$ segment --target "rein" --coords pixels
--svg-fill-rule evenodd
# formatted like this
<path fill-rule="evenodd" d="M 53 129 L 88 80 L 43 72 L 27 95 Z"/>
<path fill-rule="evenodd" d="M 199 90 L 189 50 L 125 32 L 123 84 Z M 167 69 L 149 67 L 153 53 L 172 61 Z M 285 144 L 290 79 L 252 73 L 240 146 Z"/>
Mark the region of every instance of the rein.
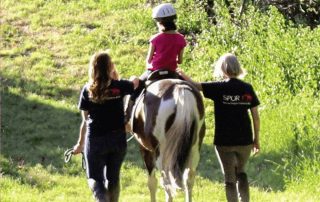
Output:
<path fill-rule="evenodd" d="M 73 148 L 71 148 L 67 149 L 64 153 L 64 162 L 67 163 L 69 162 L 74 154 L 74 152 Z M 86 163 L 85 161 L 83 152 L 81 152 L 82 156 L 82 166 L 83 170 L 86 170 Z"/>
<path fill-rule="evenodd" d="M 132 132 L 127 132 L 132 136 L 130 137 L 125 141 L 130 142 L 134 137 L 134 136 Z"/>

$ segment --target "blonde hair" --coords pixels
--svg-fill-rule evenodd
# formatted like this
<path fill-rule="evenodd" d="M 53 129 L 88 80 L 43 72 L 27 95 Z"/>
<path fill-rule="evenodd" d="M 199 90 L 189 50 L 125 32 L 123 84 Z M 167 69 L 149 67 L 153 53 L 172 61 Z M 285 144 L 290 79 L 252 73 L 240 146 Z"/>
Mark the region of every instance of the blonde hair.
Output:
<path fill-rule="evenodd" d="M 109 52 L 103 51 L 101 52 L 95 53 L 91 58 L 89 64 L 89 86 L 88 90 L 89 92 L 89 98 L 94 102 L 100 103 L 104 101 L 108 97 L 109 91 L 108 86 L 110 85 L 112 78 L 113 67 L 112 65 L 111 58 L 108 53 Z"/>
<path fill-rule="evenodd" d="M 214 72 L 214 76 L 219 78 L 223 78 L 227 77 L 229 78 L 231 77 L 242 78 L 246 75 L 246 71 L 242 68 L 237 58 L 234 54 L 228 53 L 226 53 L 219 58 L 215 65 Z"/>

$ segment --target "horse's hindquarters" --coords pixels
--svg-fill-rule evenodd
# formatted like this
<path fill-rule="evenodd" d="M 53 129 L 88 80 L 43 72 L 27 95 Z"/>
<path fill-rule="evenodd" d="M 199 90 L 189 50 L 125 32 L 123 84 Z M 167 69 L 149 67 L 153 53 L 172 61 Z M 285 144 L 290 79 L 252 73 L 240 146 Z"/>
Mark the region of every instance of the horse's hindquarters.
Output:
<path fill-rule="evenodd" d="M 161 170 L 165 189 L 169 196 L 173 196 L 177 188 L 185 188 L 188 193 L 185 197 L 191 197 L 191 190 L 189 190 L 192 186 L 196 168 L 199 161 L 199 152 L 203 137 L 204 119 L 204 109 L 201 96 L 197 89 L 186 82 L 175 79 L 167 79 L 155 82 L 148 87 L 143 101 L 140 101 L 134 117 L 134 132 L 136 133 L 140 143 L 145 148 L 149 148 L 153 155 L 153 158 L 144 159 L 146 165 L 157 165 L 158 170 Z M 146 161 L 155 161 L 152 163 Z"/>

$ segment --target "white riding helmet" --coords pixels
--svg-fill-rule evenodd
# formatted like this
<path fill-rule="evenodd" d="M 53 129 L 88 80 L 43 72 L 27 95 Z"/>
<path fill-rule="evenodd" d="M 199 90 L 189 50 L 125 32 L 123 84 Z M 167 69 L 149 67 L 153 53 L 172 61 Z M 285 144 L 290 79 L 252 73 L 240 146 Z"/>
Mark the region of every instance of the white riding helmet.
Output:
<path fill-rule="evenodd" d="M 172 5 L 171 3 L 164 3 L 159 5 L 154 8 L 152 14 L 152 18 L 161 18 L 168 17 L 176 15 L 176 11 Z"/>

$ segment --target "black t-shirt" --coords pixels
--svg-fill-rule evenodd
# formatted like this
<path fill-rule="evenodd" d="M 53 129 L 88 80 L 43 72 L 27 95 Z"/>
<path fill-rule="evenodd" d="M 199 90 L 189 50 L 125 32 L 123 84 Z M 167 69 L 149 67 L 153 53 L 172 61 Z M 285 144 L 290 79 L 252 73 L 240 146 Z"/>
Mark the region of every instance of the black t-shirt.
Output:
<path fill-rule="evenodd" d="M 80 97 L 78 107 L 81 110 L 88 111 L 87 129 L 87 133 L 88 137 L 93 137 L 104 136 L 109 134 L 115 131 L 125 131 L 124 118 L 123 97 L 128 94 L 131 94 L 134 90 L 132 82 L 126 80 L 122 80 L 118 81 L 113 79 L 109 87 L 110 95 L 107 100 L 102 103 L 97 103 L 93 102 L 89 99 L 88 84 L 83 87 Z"/>
<path fill-rule="evenodd" d="M 214 101 L 215 130 L 214 144 L 220 146 L 248 145 L 253 143 L 253 138 L 251 122 L 249 116 L 248 109 L 252 108 L 260 104 L 252 86 L 245 82 L 238 79 L 233 78 L 225 81 L 213 82 L 209 82 L 201 83 L 203 91 L 204 96 Z"/>

